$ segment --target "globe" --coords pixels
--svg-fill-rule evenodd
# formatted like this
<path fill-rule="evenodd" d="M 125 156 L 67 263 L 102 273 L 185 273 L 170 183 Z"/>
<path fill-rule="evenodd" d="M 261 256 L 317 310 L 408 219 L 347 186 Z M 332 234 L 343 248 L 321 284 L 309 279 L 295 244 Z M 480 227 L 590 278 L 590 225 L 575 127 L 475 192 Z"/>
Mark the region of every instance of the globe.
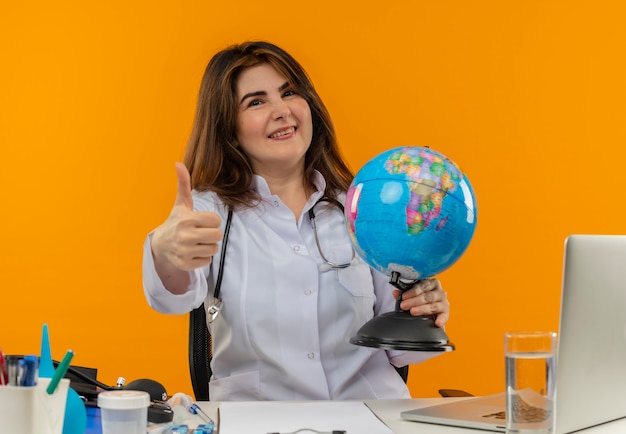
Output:
<path fill-rule="evenodd" d="M 389 276 L 395 273 L 400 279 L 417 280 L 432 277 L 444 271 L 454 264 L 466 250 L 473 236 L 476 226 L 476 203 L 473 189 L 468 179 L 454 162 L 442 154 L 426 147 L 407 146 L 387 150 L 366 163 L 357 173 L 347 193 L 345 208 L 345 220 L 352 243 L 357 253 L 373 268 Z"/>

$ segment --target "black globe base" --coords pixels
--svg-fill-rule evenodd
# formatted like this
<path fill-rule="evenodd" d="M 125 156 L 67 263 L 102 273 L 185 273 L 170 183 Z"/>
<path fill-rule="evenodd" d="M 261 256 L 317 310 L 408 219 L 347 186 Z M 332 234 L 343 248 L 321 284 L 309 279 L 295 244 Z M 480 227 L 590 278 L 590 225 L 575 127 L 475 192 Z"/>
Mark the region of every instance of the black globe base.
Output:
<path fill-rule="evenodd" d="M 428 316 L 413 316 L 407 311 L 395 311 L 386 313 L 373 318 L 361 327 L 356 335 L 350 339 L 350 343 L 362 346 L 387 349 L 414 351 L 448 352 L 455 349 L 454 345 L 450 343 L 448 337 L 442 328 L 436 326 L 433 319 Z"/>

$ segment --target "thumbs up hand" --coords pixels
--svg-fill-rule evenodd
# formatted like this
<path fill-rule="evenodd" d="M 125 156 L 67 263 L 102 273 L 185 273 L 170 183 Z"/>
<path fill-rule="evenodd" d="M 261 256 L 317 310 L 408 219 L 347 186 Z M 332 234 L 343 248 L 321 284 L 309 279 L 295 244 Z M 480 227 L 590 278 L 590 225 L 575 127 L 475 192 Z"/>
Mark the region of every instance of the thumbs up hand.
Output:
<path fill-rule="evenodd" d="M 167 281 L 177 281 L 180 277 L 188 282 L 188 271 L 210 264 L 212 257 L 218 250 L 218 242 L 222 241 L 223 234 L 220 228 L 221 219 L 219 215 L 213 212 L 194 211 L 189 172 L 183 164 L 176 162 L 176 169 L 178 180 L 178 193 L 172 209 L 166 221 L 153 232 L 151 244 L 156 270 L 165 285 L 170 291 L 175 292 L 174 287 L 168 286 Z"/>

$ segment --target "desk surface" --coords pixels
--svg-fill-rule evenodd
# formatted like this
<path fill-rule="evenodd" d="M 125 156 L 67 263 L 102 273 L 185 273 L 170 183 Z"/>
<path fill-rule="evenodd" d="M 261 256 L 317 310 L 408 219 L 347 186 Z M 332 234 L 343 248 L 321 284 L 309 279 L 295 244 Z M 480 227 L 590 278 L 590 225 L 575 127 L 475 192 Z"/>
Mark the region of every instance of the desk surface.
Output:
<path fill-rule="evenodd" d="M 419 399 L 379 400 L 369 400 L 365 402 L 376 415 L 396 434 L 418 434 L 459 433 L 476 434 L 482 432 L 487 433 L 487 431 L 483 431 L 422 423 L 403 420 L 399 414 L 403 411 L 439 404 L 465 398 L 421 398 Z M 583 432 L 586 434 L 622 434 L 626 432 L 626 419 L 620 419 L 620 420 L 590 428 L 579 432 Z M 219 406 L 219 402 L 199 402 L 198 405 L 211 417 L 217 421 L 217 409 Z"/>
<path fill-rule="evenodd" d="M 396 434 L 420 434 L 459 433 L 476 434 L 484 431 L 421 423 L 403 420 L 399 415 L 403 411 L 439 404 L 465 398 L 425 398 L 421 399 L 379 400 L 369 400 L 365 402 L 376 415 Z M 582 431 L 586 434 L 621 434 L 626 432 L 626 418 L 620 420 L 590 428 Z M 217 413 L 220 402 L 198 402 L 199 406 L 211 417 L 217 421 Z M 190 427 L 195 427 L 200 421 L 197 416 L 191 415 L 187 422 Z M 92 424 L 86 434 L 98 434 L 102 431 Z M 100 421 L 95 419 L 90 421 L 97 423 Z M 92 412 L 90 419 L 95 417 Z"/>

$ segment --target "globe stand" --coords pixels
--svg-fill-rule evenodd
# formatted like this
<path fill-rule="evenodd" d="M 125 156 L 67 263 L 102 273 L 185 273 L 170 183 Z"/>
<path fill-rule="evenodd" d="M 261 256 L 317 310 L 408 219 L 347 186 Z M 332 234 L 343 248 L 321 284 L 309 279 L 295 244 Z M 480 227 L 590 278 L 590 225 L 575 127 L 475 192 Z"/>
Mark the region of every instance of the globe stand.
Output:
<path fill-rule="evenodd" d="M 454 350 L 454 345 L 450 343 L 448 337 L 442 328 L 436 326 L 433 319 L 429 316 L 413 316 L 407 311 L 401 310 L 400 305 L 403 293 L 414 286 L 419 281 L 404 282 L 400 280 L 400 273 L 394 270 L 391 274 L 390 283 L 401 291 L 394 312 L 388 312 L 373 318 L 361 327 L 355 336 L 350 339 L 351 343 L 356 345 L 379 348 L 400 350 L 445 352 Z"/>

